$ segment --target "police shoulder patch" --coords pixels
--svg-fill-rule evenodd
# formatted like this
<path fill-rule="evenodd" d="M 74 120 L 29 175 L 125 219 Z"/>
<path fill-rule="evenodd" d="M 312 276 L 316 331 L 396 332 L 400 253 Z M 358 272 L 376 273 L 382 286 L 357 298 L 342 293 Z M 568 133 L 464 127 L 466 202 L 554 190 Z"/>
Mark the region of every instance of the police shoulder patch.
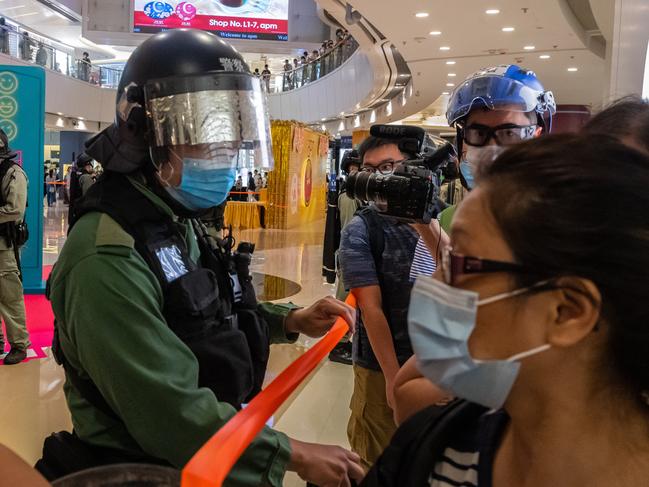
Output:
<path fill-rule="evenodd" d="M 113 219 L 109 215 L 104 213 L 100 218 L 97 227 L 95 244 L 99 251 L 106 247 L 121 247 L 127 249 L 129 254 L 134 247 L 134 238 L 127 232 Z"/>

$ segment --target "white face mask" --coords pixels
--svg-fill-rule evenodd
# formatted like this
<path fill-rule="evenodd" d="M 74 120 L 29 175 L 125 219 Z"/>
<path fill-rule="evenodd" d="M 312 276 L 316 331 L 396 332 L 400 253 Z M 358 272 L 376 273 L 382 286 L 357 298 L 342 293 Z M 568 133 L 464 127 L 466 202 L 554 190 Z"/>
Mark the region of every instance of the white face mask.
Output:
<path fill-rule="evenodd" d="M 534 286 L 504 293 L 480 301 L 477 293 L 452 287 L 430 277 L 419 277 L 413 287 L 408 317 L 410 339 L 417 359 L 420 372 L 433 383 L 457 396 L 493 409 L 501 408 L 508 396 L 520 370 L 520 360 L 547 350 L 552 347 L 548 343 L 515 355 L 503 360 L 476 360 L 471 357 L 468 347 L 468 340 L 475 327 L 478 307 L 490 304 L 529 292 Z"/>

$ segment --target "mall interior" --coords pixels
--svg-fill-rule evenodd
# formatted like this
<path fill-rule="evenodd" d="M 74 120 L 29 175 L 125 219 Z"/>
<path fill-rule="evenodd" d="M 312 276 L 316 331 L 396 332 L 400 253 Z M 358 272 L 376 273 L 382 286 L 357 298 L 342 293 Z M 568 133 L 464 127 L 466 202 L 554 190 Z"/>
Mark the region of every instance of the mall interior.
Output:
<path fill-rule="evenodd" d="M 472 250 L 457 255 L 461 232 L 451 232 L 452 250 L 438 251 L 445 237 L 435 217 L 441 209 L 460 204 L 456 213 L 466 225 L 479 198 L 462 166 L 479 145 L 502 146 L 541 134 L 538 151 L 548 132 L 574 138 L 547 145 L 549 170 L 537 172 L 558 195 L 567 192 L 586 215 L 588 189 L 575 179 L 556 177 L 560 162 L 623 151 L 605 137 L 581 135 L 593 118 L 622 97 L 637 108 L 606 125 L 623 142 L 649 153 L 649 2 L 645 0 L 193 0 L 0 0 L 0 119 L 2 160 L 19 164 L 27 178 L 25 220 L 30 231 L 26 243 L 0 246 L 0 254 L 18 255 L 29 344 L 21 351 L 8 309 L 6 280 L 19 274 L 0 259 L 0 311 L 4 341 L 3 358 L 18 350 L 26 355 L 0 369 L 0 486 L 68 486 L 367 485 L 494 486 L 649 485 L 649 441 L 647 416 L 635 423 L 634 454 L 620 454 L 611 438 L 603 468 L 595 444 L 608 433 L 604 425 L 593 436 L 576 400 L 558 399 L 582 377 L 563 364 L 556 369 L 552 406 L 541 406 L 544 395 L 525 382 L 568 352 L 580 368 L 595 333 L 572 343 L 571 334 L 512 344 L 503 351 L 495 344 L 471 358 L 481 334 L 462 328 L 462 313 L 454 312 L 442 343 L 465 356 L 451 367 L 453 352 L 440 352 L 435 372 L 432 322 L 444 319 L 440 300 L 454 289 L 453 272 L 525 272 L 522 253 Z M 173 318 L 172 284 L 208 266 L 191 261 L 192 243 L 183 243 L 182 257 L 163 253 L 177 248 L 137 244 L 147 227 L 134 216 L 162 191 L 178 204 L 158 199 L 173 216 L 174 239 L 184 224 L 203 254 L 210 251 L 226 280 L 213 278 L 183 290 L 188 301 L 201 294 L 237 310 L 232 332 L 242 335 L 242 313 L 255 316 L 274 339 L 263 375 L 263 389 L 232 406 L 202 382 L 212 372 L 221 385 L 239 378 L 197 353 L 174 326 L 204 314 Z M 499 417 L 504 403 L 511 422 L 489 448 L 466 446 L 474 436 L 446 433 L 448 448 L 436 450 L 420 438 L 433 427 L 404 428 L 423 442 L 410 450 L 390 439 L 398 425 L 411 425 L 396 409 L 394 382 L 407 373 L 423 382 L 421 391 L 442 390 L 424 411 L 480 405 L 483 416 Z M 601 222 L 614 222 L 621 242 L 649 232 L 642 192 L 642 174 L 622 178 L 619 157 L 609 161 L 611 200 L 601 203 Z M 364 246 L 373 278 L 344 283 L 341 272 L 361 265 L 348 219 L 374 231 L 359 201 L 343 223 L 342 193 L 349 197 L 352 184 L 356 195 L 381 214 L 390 204 L 400 219 L 390 221 L 413 243 L 407 252 L 386 229 L 377 261 L 374 241 Z M 579 264 L 554 274 L 591 279 L 555 313 L 571 327 L 591 301 L 593 314 L 610 313 L 609 290 Z M 131 181 L 123 195 L 124 221 L 106 210 L 94 229 L 89 222 L 105 203 L 97 188 L 117 187 L 115 181 Z M 192 183 L 174 173 L 172 157 L 206 179 L 210 160 L 229 160 L 227 187 L 216 177 Z M 466 125 L 478 104 L 486 115 L 503 112 L 498 103 L 518 115 L 534 114 L 533 122 Z M 649 375 L 649 330 L 638 325 L 619 349 L 638 343 L 632 363 Z M 571 231 L 588 239 L 606 266 L 627 249 L 609 252 L 585 217 Z M 117 170 L 138 147 L 131 114 L 147 122 L 145 162 Z M 446 284 L 411 277 L 424 248 Z M 503 302 L 486 306 L 498 310 L 540 284 L 529 282 L 523 291 L 476 287 Z M 403 267 L 410 277 L 394 294 L 406 293 L 400 319 L 386 283 Z M 245 363 L 266 360 L 248 334 L 248 359 L 241 359 L 231 341 L 213 343 Z M 202 225 L 192 204 L 217 190 L 208 185 L 221 184 L 220 213 L 203 203 Z M 498 167 L 500 155 L 485 172 L 485 188 L 518 176 Z M 622 203 L 637 207 L 644 229 L 625 229 Z M 444 169 L 426 167 L 426 151 L 447 152 Z M 632 258 L 612 288 L 626 286 L 624 272 L 642 272 L 642 257 Z M 54 475 L 34 466 L 47 458 L 71 468 Z M 544 454 L 515 436 L 534 429 Z M 396 176 L 407 159 L 427 176 Z M 391 149 L 401 154 L 371 165 L 369 155 Z M 557 210 L 555 226 L 569 227 L 573 212 Z M 564 249 L 572 236 L 547 244 L 539 237 L 538 248 Z M 609 424 L 621 436 L 630 421 L 620 405 L 620 424 Z M 174 68 L 183 76 L 213 83 L 173 83 Z M 406 205 L 425 198 L 427 218 Z M 376 365 L 365 367 L 359 358 L 365 344 Z M 220 116 L 216 131 L 195 117 Z M 367 324 L 379 309 L 383 333 Z M 547 278 L 529 300 L 561 292 L 546 293 Z M 150 388 L 134 376 L 158 373 Z M 435 294 L 438 305 L 425 312 L 422 302 Z M 536 318 L 517 321 L 517 329 L 536 326 Z M 558 411 L 563 421 L 546 420 L 547 408 Z M 236 141 L 223 134 L 237 125 L 241 130 Z M 526 403 L 516 402 L 523 384 L 528 385 Z M 648 287 L 638 278 L 629 297 Z M 103 258 L 105 267 L 75 264 Z M 166 330 L 146 330 L 148 317 Z M 424 234 L 436 228 L 437 241 L 431 245 Z M 511 373 L 501 400 L 492 399 Z M 2 178 L 0 200 L 9 201 L 6 184 Z M 511 267 L 472 271 L 499 262 Z M 152 255 L 163 275 L 162 281 L 148 260 Z M 464 384 L 453 367 L 467 367 Z M 140 338 L 116 345 L 136 330 Z M 9 219 L 0 205 L 0 229 Z M 474 388 L 462 394 L 473 371 Z M 409 152 L 399 140 L 419 144 Z M 426 185 L 426 197 L 417 194 L 418 183 Z M 552 224 L 536 221 L 546 235 Z M 580 301 L 594 287 L 594 299 Z M 527 109 L 511 108 L 522 99 Z M 208 144 L 218 152 L 200 152 Z M 582 428 L 572 437 L 562 432 Z"/>

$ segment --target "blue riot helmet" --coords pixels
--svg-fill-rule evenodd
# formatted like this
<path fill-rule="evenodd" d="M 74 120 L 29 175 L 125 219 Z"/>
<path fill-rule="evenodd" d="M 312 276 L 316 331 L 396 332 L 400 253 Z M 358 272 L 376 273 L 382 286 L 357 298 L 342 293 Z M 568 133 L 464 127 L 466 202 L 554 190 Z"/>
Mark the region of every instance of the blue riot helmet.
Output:
<path fill-rule="evenodd" d="M 446 114 L 449 125 L 454 126 L 463 119 L 474 109 L 478 107 L 484 107 L 490 110 L 505 109 L 509 111 L 536 112 L 540 125 L 546 126 L 544 116 L 548 113 L 550 121 L 552 116 L 556 111 L 556 104 L 552 92 L 544 89 L 534 72 L 523 69 L 515 65 L 502 65 L 483 69 L 471 75 L 455 89 L 451 94 Z"/>
<path fill-rule="evenodd" d="M 460 163 L 460 178 L 463 185 L 470 190 L 473 186 L 473 171 L 479 160 L 493 159 L 495 153 L 486 146 L 492 138 L 501 146 L 507 146 L 533 137 L 539 126 L 548 132 L 551 128 L 552 116 L 556 111 L 556 105 L 552 92 L 545 90 L 533 71 L 523 69 L 515 65 L 502 65 L 483 69 L 467 77 L 451 94 L 447 110 L 448 124 L 457 128 L 457 151 L 463 158 Z M 535 113 L 537 120 L 536 125 L 503 127 L 491 130 L 487 127 L 465 127 L 465 120 L 472 111 L 479 108 L 490 110 L 502 110 L 510 112 Z M 465 141 L 467 145 L 466 155 L 463 150 Z"/>

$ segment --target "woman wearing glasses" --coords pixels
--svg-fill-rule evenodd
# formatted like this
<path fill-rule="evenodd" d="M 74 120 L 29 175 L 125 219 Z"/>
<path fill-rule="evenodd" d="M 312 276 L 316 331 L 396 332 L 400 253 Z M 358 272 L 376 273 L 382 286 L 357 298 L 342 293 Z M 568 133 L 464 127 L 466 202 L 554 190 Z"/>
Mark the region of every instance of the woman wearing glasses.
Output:
<path fill-rule="evenodd" d="M 364 481 L 363 486 L 558 486 L 608 486 L 645 485 L 649 467 L 649 261 L 649 158 L 603 135 L 555 136 L 515 145 L 483 170 L 478 187 L 459 206 L 452 225 L 450 247 L 444 250 L 437 276 L 419 278 L 413 289 L 409 314 L 409 330 L 419 369 L 426 378 L 457 398 L 444 407 L 435 405 L 416 414 L 399 428 L 388 447 Z M 611 200 L 625 211 L 611 211 Z"/>

